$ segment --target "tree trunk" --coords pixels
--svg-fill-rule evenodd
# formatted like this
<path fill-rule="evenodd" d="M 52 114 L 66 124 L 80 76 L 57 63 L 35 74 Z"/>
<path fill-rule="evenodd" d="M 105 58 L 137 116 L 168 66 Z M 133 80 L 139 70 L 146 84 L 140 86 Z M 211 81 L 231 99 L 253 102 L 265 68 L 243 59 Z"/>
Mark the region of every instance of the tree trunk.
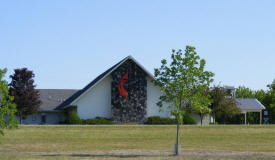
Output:
<path fill-rule="evenodd" d="M 177 136 L 175 150 L 175 154 L 176 156 L 180 155 L 180 147 L 178 146 L 180 146 L 179 142 L 179 138 L 180 134 L 179 136 L 179 130 L 180 126 L 179 117 L 175 117 L 177 118 Z M 181 109 L 181 104 L 182 106 L 181 99 L 180 97 L 179 102 L 180 102 L 178 110 L 179 109 Z"/>
<path fill-rule="evenodd" d="M 22 117 L 20 113 L 19 117 L 20 121 L 20 126 L 22 123 Z"/>
<path fill-rule="evenodd" d="M 180 154 L 180 150 L 179 145 L 180 147 L 179 142 L 179 131 L 180 125 L 178 121 L 177 126 L 177 136 L 175 150 L 175 155 L 179 156 L 178 155 Z"/>
<path fill-rule="evenodd" d="M 203 119 L 203 115 L 201 114 L 200 114 L 201 126 L 202 126 Z"/>

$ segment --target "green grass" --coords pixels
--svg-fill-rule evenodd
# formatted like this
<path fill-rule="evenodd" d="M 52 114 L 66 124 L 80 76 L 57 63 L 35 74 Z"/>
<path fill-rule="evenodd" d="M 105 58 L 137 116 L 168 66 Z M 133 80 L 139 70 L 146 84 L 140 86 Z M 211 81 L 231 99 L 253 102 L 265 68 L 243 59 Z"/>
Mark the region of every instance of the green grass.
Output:
<path fill-rule="evenodd" d="M 168 156 L 172 154 L 172 148 L 175 142 L 176 130 L 176 126 L 39 126 L 33 127 L 27 126 L 23 126 L 17 129 L 6 131 L 4 137 L 0 137 L 0 159 L 65 159 L 104 159 L 108 158 L 111 159 L 124 158 L 135 159 L 144 158 L 157 159 L 161 158 L 168 159 L 175 158 Z M 275 152 L 275 126 L 186 126 L 181 126 L 181 145 L 184 156 L 194 152 L 198 152 L 202 153 L 215 151 L 214 155 L 220 152 L 232 153 L 230 152 L 239 153 L 245 152 L 258 155 L 267 154 Z M 193 159 L 192 155 L 183 158 Z"/>

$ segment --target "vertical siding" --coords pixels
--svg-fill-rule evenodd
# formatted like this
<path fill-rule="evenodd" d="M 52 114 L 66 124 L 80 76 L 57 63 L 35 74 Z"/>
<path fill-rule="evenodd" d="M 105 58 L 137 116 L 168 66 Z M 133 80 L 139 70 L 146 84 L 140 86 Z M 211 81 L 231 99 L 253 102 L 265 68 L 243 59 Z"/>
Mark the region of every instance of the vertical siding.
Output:
<path fill-rule="evenodd" d="M 154 85 L 151 78 L 147 77 L 147 117 L 155 116 L 166 117 L 170 117 L 170 111 L 166 108 L 169 106 L 165 102 L 162 109 L 164 110 L 161 112 L 158 110 L 160 109 L 158 105 L 156 104 L 159 100 L 160 95 L 161 97 L 161 92 L 159 87 Z"/>
<path fill-rule="evenodd" d="M 78 116 L 82 119 L 88 119 L 92 118 L 99 117 L 111 118 L 111 81 L 112 79 L 110 75 L 109 75 L 91 89 L 77 101 L 72 105 L 77 105 L 77 110 Z"/>
<path fill-rule="evenodd" d="M 197 114 L 191 113 L 192 118 L 194 119 L 197 125 L 201 125 L 201 123 L 200 116 Z M 210 123 L 210 116 L 204 116 L 203 121 L 202 119 L 202 124 L 205 125 L 209 125 Z"/>

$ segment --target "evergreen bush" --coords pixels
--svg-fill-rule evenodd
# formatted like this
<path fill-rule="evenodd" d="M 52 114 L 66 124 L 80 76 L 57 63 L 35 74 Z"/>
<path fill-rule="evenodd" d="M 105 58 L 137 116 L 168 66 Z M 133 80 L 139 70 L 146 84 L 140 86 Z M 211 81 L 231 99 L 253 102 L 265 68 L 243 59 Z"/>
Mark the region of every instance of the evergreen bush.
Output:
<path fill-rule="evenodd" d="M 73 112 L 70 112 L 65 121 L 65 124 L 82 124 L 82 120 L 80 119 L 75 111 L 71 111 Z"/>

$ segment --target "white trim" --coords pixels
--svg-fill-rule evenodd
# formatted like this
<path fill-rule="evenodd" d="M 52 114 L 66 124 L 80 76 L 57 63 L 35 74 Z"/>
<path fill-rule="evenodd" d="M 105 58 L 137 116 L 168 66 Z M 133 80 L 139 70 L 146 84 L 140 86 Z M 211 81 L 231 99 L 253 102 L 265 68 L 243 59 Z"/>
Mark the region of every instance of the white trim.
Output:
<path fill-rule="evenodd" d="M 140 67 L 153 79 L 154 79 L 154 76 L 148 71 L 136 60 L 130 55 L 129 58 L 130 59 L 132 60 Z"/>
<path fill-rule="evenodd" d="M 73 101 L 68 105 L 74 105 L 81 97 L 85 95 L 93 88 L 98 84 L 104 79 L 108 76 L 115 70 L 119 67 L 125 62 L 130 59 L 134 61 L 139 67 L 143 69 L 150 78 L 154 79 L 154 76 L 148 71 L 139 63 L 130 55 L 127 57 L 125 57 L 127 58 L 123 61 L 110 71 L 108 72 L 110 73 L 104 74 L 106 75 L 99 80 L 93 85 L 88 89 L 80 95 Z M 67 108 L 66 106 L 63 108 Z"/>
<path fill-rule="evenodd" d="M 241 113 L 245 114 L 243 113 L 254 112 L 261 112 L 263 110 L 261 109 L 257 110 L 253 109 L 255 110 L 251 109 L 252 110 L 247 109 L 243 109 L 242 108 Z"/>
<path fill-rule="evenodd" d="M 263 109 L 266 109 L 264 105 L 260 102 L 259 103 L 258 99 L 255 98 L 256 101 L 261 105 Z"/>

